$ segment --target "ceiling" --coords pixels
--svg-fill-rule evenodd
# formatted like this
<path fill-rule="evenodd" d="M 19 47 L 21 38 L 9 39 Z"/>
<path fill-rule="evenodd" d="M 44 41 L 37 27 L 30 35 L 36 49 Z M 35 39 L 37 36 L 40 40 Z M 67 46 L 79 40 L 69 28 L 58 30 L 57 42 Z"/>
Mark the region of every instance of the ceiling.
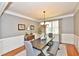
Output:
<path fill-rule="evenodd" d="M 54 17 L 62 15 L 69 14 L 73 13 L 77 5 L 77 2 L 12 2 L 8 9 L 7 10 L 17 13 L 22 14 L 22 15 L 27 16 L 34 19 L 41 20 L 43 19 L 43 12 L 45 9 L 46 13 L 46 18 Z"/>

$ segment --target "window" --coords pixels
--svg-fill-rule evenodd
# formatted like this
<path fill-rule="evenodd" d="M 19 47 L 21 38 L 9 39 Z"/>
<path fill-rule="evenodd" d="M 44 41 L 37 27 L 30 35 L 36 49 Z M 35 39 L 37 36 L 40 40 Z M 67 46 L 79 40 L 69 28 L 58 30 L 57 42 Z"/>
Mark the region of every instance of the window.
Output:
<path fill-rule="evenodd" d="M 53 21 L 52 24 L 52 30 L 53 28 L 52 32 L 55 34 L 59 34 L 59 21 L 57 20 L 58 21 Z"/>
<path fill-rule="evenodd" d="M 51 33 L 55 34 L 59 34 L 59 21 L 57 20 L 55 21 L 47 22 L 45 23 L 46 27 L 46 34 Z M 41 22 L 40 25 L 44 25 L 44 22 Z"/>

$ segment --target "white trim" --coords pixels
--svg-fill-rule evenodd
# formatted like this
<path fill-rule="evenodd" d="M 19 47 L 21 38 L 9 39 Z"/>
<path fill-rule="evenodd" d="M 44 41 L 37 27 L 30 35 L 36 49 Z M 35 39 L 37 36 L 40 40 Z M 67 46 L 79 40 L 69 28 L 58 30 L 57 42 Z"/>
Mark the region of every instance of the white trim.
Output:
<path fill-rule="evenodd" d="M 71 17 L 74 16 L 74 13 L 70 13 L 72 14 L 61 15 L 63 16 L 52 17 L 46 20 L 48 20 L 59 19 L 67 17 Z"/>
<path fill-rule="evenodd" d="M 0 55 L 4 54 L 15 49 L 24 45 L 24 35 L 22 35 L 18 36 L 12 37 L 0 39 Z"/>
<path fill-rule="evenodd" d="M 74 39 L 75 37 L 74 43 L 79 53 L 79 36 L 74 34 Z"/>
<path fill-rule="evenodd" d="M 1 15 L 4 11 L 9 2 L 2 2 L 2 3 L 0 7 L 0 17 Z"/>
<path fill-rule="evenodd" d="M 78 2 L 79 0 L 0 0 L 2 2 Z"/>
<path fill-rule="evenodd" d="M 74 15 L 79 11 L 79 7 L 78 9 L 79 5 L 79 3 L 78 1 L 74 10 Z"/>
<path fill-rule="evenodd" d="M 64 43 L 70 44 L 74 44 L 74 34 L 61 34 L 61 42 Z"/>
<path fill-rule="evenodd" d="M 30 21 L 41 22 L 37 20 L 27 16 L 25 16 L 21 14 L 17 13 L 7 10 L 6 12 L 5 10 L 5 13 L 15 16 L 27 19 L 32 20 Z"/>
<path fill-rule="evenodd" d="M 8 10 L 6 11 L 5 12 L 5 13 L 15 16 L 27 19 L 32 20 L 30 21 L 41 22 L 45 20 L 42 20 L 41 21 L 36 19 L 30 18 L 32 17 L 25 16 L 21 14 Z M 68 14 L 61 16 L 53 17 L 46 19 L 46 21 L 49 21 L 55 19 L 59 19 L 67 17 L 71 17 L 74 16 L 74 13 L 70 13 L 72 14 Z"/>
<path fill-rule="evenodd" d="M 79 36 L 78 35 L 74 35 L 76 39 L 77 38 L 79 41 Z"/>

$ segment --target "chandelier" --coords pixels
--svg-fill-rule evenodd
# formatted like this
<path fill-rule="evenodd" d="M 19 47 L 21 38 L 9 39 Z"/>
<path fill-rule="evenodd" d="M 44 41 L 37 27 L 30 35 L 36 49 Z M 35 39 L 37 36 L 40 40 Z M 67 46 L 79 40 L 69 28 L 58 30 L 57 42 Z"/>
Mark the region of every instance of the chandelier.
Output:
<path fill-rule="evenodd" d="M 42 39 L 46 39 L 46 26 L 45 22 L 46 24 L 45 17 L 46 11 L 43 11 L 44 16 L 44 20 L 43 23 L 44 21 L 43 27 L 44 25 L 44 38 Z"/>

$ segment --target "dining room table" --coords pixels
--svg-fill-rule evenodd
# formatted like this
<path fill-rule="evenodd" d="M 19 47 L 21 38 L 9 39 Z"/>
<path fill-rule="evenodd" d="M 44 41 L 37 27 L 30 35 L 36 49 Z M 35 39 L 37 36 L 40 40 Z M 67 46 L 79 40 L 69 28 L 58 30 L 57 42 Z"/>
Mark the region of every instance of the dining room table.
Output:
<path fill-rule="evenodd" d="M 53 37 L 46 36 L 46 39 L 44 39 L 38 38 L 32 41 L 33 48 L 34 48 L 41 51 L 42 54 L 43 52 L 42 53 L 43 49 L 48 45 L 49 41 L 50 43 L 53 39 Z"/>

